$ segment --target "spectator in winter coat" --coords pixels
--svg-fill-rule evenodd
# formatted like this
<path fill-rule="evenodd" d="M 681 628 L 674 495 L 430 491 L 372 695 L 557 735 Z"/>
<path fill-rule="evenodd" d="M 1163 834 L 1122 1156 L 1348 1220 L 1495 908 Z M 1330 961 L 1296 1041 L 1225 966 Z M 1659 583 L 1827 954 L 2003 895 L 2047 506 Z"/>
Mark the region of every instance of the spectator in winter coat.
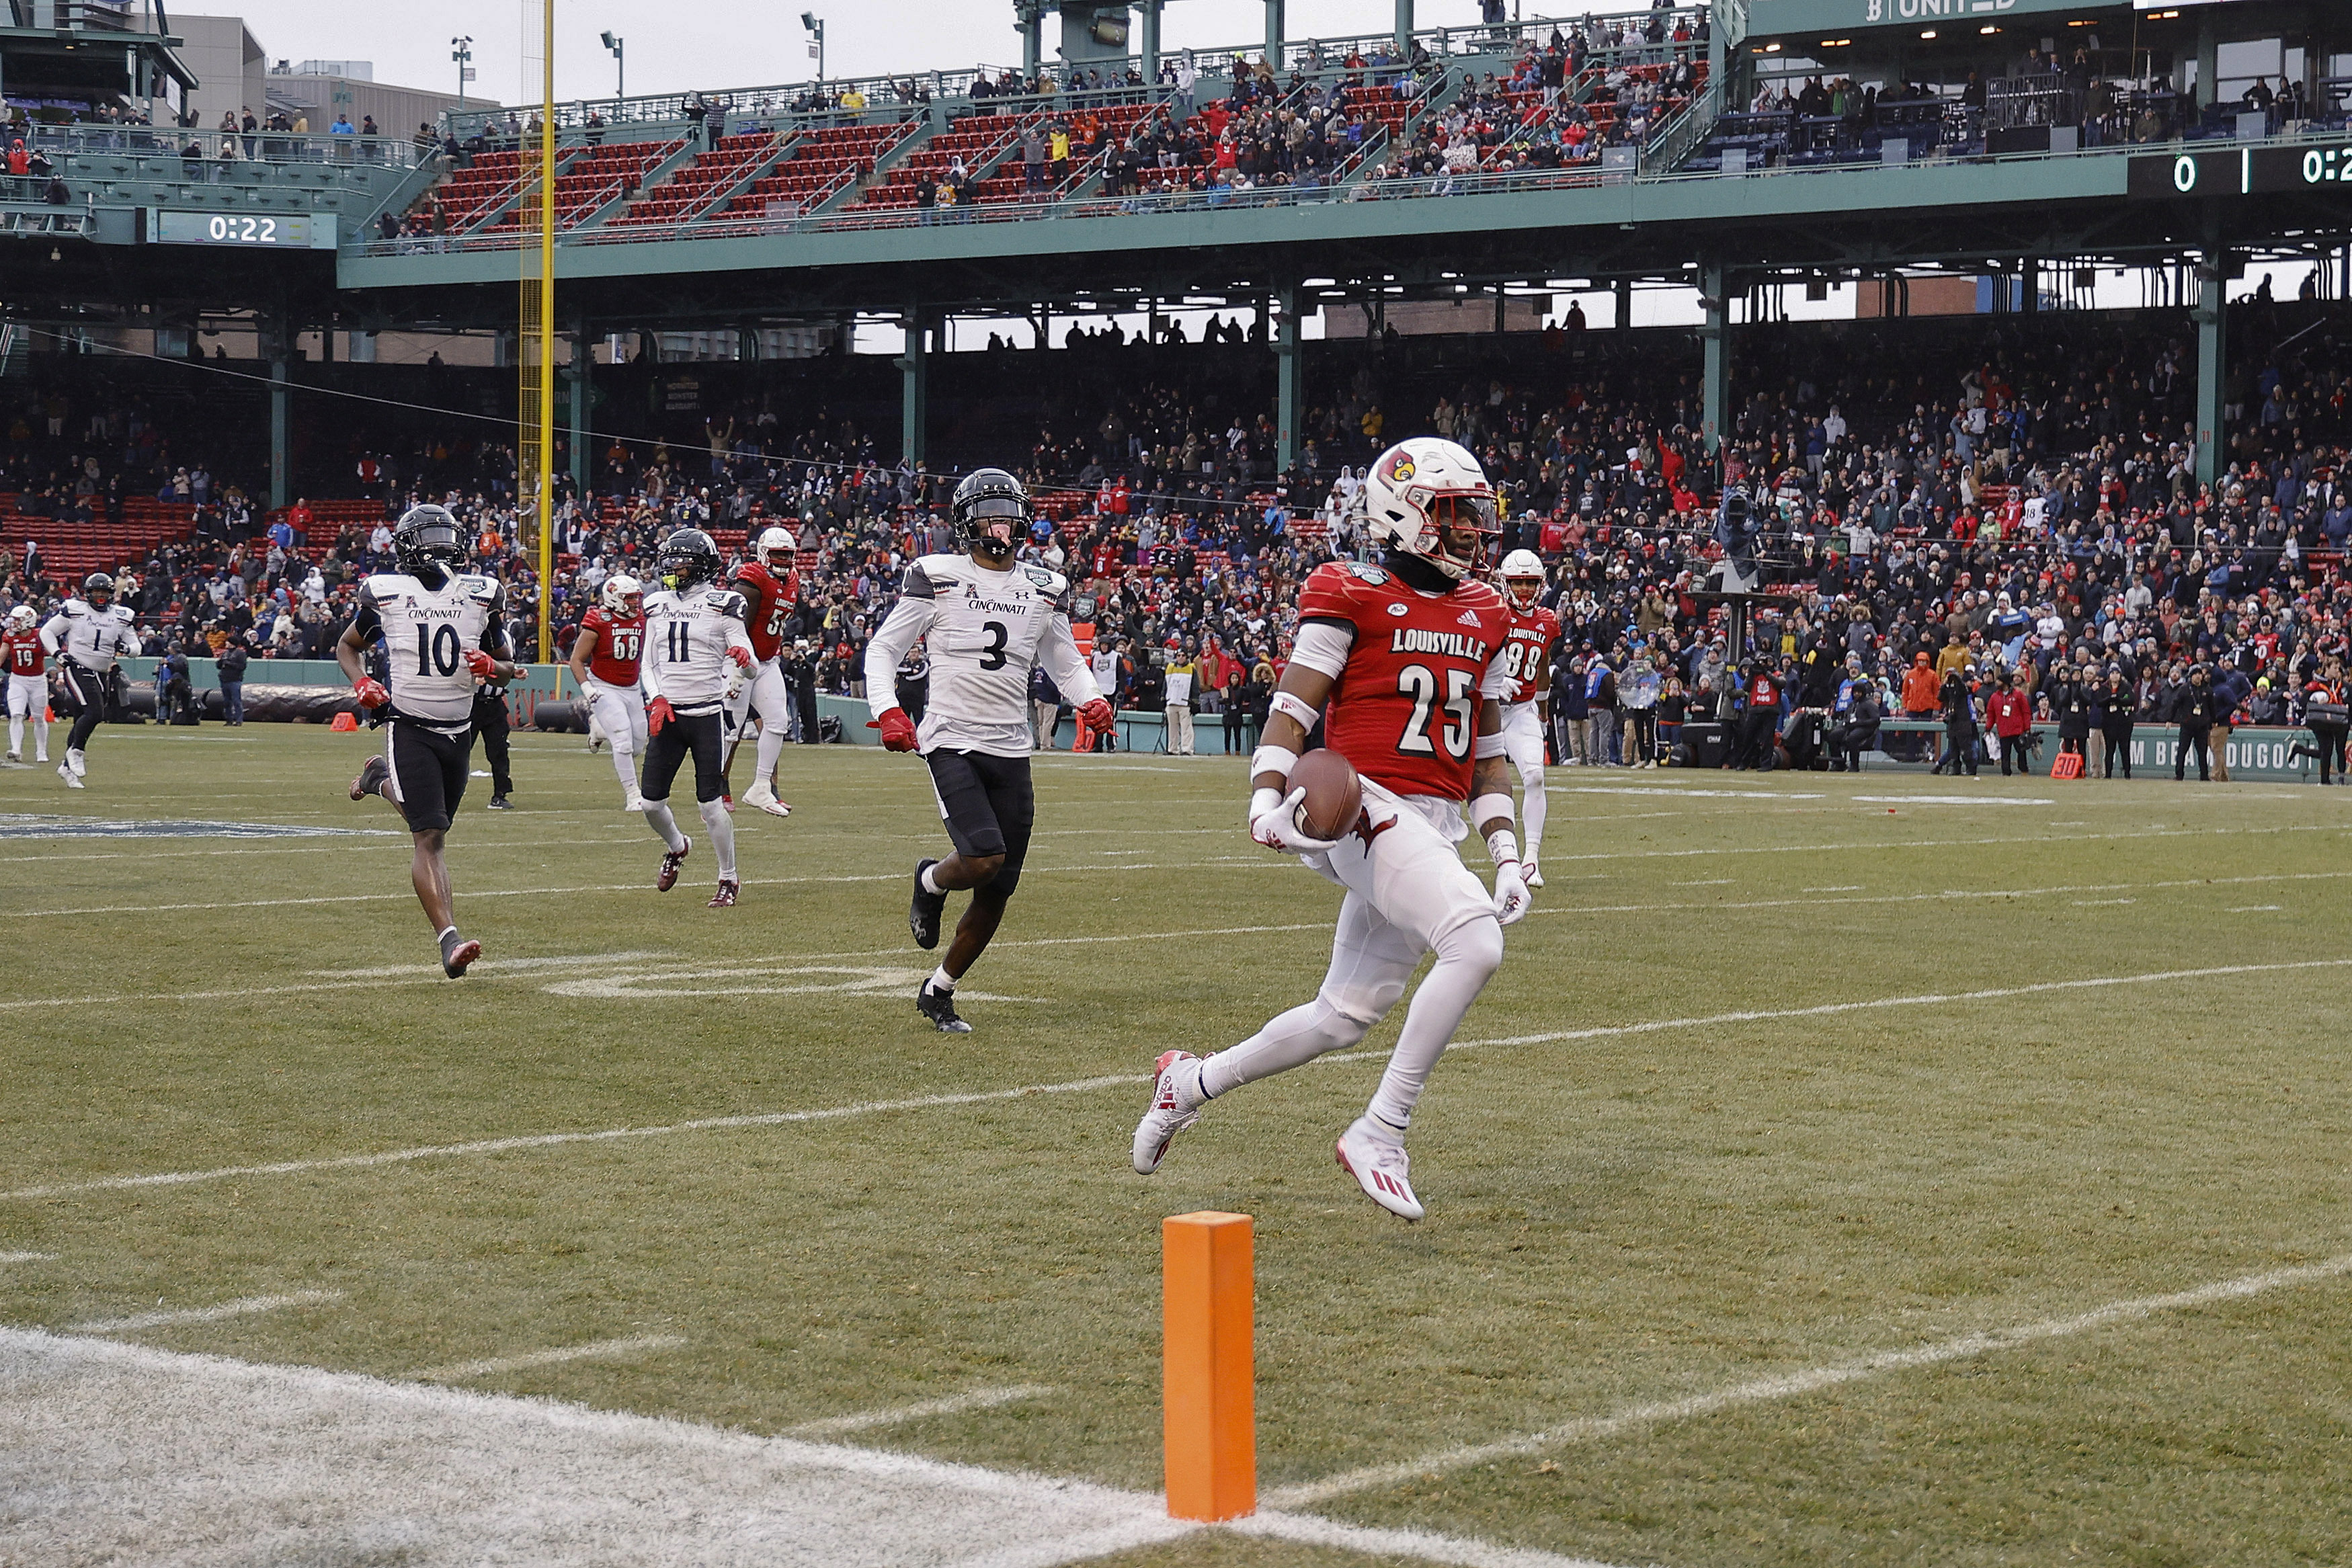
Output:
<path fill-rule="evenodd" d="M 2030 773 L 2027 741 L 2032 723 L 2032 709 L 2028 699 L 2015 689 L 2006 670 L 1996 676 L 1996 690 L 1987 703 L 1987 717 L 2000 746 L 2000 764 L 2002 776 L 2011 776 L 2012 756 L 2019 773 Z"/>

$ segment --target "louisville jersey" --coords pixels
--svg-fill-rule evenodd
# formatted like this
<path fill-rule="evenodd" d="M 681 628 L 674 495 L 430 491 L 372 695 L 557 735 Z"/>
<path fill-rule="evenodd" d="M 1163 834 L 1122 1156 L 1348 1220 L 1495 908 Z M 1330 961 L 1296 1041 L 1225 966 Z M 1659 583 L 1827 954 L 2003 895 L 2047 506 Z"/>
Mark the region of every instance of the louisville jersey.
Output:
<path fill-rule="evenodd" d="M 6 674 L 29 677 L 44 674 L 47 653 L 37 631 L 0 633 L 0 656 L 5 656 Z"/>
<path fill-rule="evenodd" d="M 85 669 L 102 674 L 112 668 L 118 657 L 138 655 L 142 649 L 132 627 L 135 617 L 130 609 L 116 602 L 99 609 L 78 598 L 67 601 L 59 612 L 43 625 L 40 635 L 47 648 Z"/>
<path fill-rule="evenodd" d="M 429 587 L 416 575 L 394 572 L 372 574 L 362 583 L 355 622 L 362 641 L 380 630 L 385 644 L 393 715 L 452 735 L 470 726 L 477 683 L 463 656 L 475 648 L 502 659 L 507 653 L 500 621 L 502 589 L 497 579 L 471 574 L 445 574 L 438 587 Z"/>
<path fill-rule="evenodd" d="M 646 596 L 644 602 L 644 653 L 639 668 L 646 698 L 666 698 L 677 714 L 716 712 L 725 701 L 730 674 L 737 668 L 726 652 L 731 645 L 752 650 L 746 626 L 747 607 L 741 595 L 725 587 L 704 584 L 681 591 L 660 590 Z"/>
<path fill-rule="evenodd" d="M 1532 700 L 1549 665 L 1549 650 L 1560 636 L 1558 617 L 1552 610 L 1539 605 L 1525 612 L 1510 607 L 1510 630 L 1504 648 L 1506 674 L 1513 684 L 1511 699 L 1507 706 L 1517 706 Z"/>
<path fill-rule="evenodd" d="M 1299 601 L 1300 622 L 1344 629 L 1351 637 L 1346 664 L 1332 692 L 1324 717 L 1327 744 L 1348 758 L 1360 775 L 1400 795 L 1469 799 L 1480 698 L 1504 695 L 1511 615 L 1501 594 L 1486 583 L 1465 580 L 1444 594 L 1414 591 L 1381 567 L 1328 561 L 1312 572 Z"/>
<path fill-rule="evenodd" d="M 748 607 L 747 628 L 756 659 L 763 663 L 778 655 L 785 625 L 798 599 L 796 574 L 788 570 L 781 580 L 764 564 L 752 559 L 736 566 L 730 582 L 746 600 Z"/>
<path fill-rule="evenodd" d="M 1032 748 L 1028 695 L 1032 671 L 1042 663 L 1066 701 L 1081 707 L 1102 695 L 1076 647 L 1070 625 L 1067 580 L 1040 565 L 1020 564 L 1002 571 L 985 569 L 965 555 L 924 556 L 908 569 L 896 606 L 866 650 L 866 673 L 868 699 L 877 718 L 895 705 L 894 674 L 900 659 L 919 642 L 927 642 L 931 674 L 918 742 L 925 754 L 936 748 L 1026 757 Z"/>
<path fill-rule="evenodd" d="M 601 606 L 592 607 L 583 618 L 582 632 L 593 632 L 597 638 L 589 661 L 589 672 L 594 679 L 614 686 L 633 687 L 638 684 L 640 661 L 644 646 L 646 622 L 644 616 L 616 616 Z"/>

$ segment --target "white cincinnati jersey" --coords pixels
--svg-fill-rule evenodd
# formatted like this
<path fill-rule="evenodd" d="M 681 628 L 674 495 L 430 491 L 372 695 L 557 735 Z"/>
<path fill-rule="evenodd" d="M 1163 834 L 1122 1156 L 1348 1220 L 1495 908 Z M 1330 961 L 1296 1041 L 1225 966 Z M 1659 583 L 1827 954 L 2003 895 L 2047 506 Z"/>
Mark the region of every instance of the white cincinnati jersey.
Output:
<path fill-rule="evenodd" d="M 1069 621 L 1067 580 L 1039 565 L 1016 565 L 1003 571 L 987 570 L 965 555 L 924 556 L 907 570 L 898 602 L 866 650 L 866 674 L 869 704 L 877 718 L 895 706 L 895 674 L 901 660 L 918 642 L 927 643 L 930 668 L 926 710 L 918 732 L 921 751 L 945 749 L 1026 757 L 1032 748 L 1028 694 L 1032 670 L 1042 662 L 1066 701 L 1079 707 L 1101 695 L 1075 643 Z"/>
<path fill-rule="evenodd" d="M 729 589 L 705 583 L 681 591 L 661 590 L 645 596 L 646 630 L 640 679 L 647 699 L 666 698 L 677 714 L 698 714 L 717 711 L 725 701 L 730 679 L 738 670 L 726 653 L 731 645 L 753 651 L 745 623 L 749 607 L 743 596 Z"/>
<path fill-rule="evenodd" d="M 116 602 L 97 609 L 79 599 L 69 600 L 42 628 L 42 641 L 50 653 L 63 655 L 84 668 L 101 674 L 111 669 L 119 657 L 140 655 L 142 646 L 133 630 L 134 612 Z"/>
<path fill-rule="evenodd" d="M 362 639 L 380 628 L 385 643 L 392 707 L 397 716 L 455 734 L 470 725 L 477 684 L 464 659 L 467 651 L 478 649 L 503 659 L 506 646 L 499 620 L 503 591 L 497 579 L 469 574 L 445 574 L 438 587 L 429 587 L 415 574 L 374 573 L 364 580 L 360 591 L 357 623 Z"/>

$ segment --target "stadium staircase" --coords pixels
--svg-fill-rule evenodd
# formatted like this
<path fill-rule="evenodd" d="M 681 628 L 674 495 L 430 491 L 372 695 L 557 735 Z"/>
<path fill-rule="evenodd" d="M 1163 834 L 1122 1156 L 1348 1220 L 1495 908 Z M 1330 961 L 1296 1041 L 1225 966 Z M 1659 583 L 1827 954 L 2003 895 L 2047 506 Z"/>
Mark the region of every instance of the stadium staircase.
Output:
<path fill-rule="evenodd" d="M 789 154 L 729 200 L 726 215 L 736 218 L 798 216 L 838 204 L 864 181 L 901 154 L 919 139 L 929 121 L 919 117 L 899 120 L 807 131 L 796 139 Z"/>
<path fill-rule="evenodd" d="M 733 197 L 772 170 L 779 161 L 796 147 L 800 133 L 762 131 L 726 136 L 672 172 L 665 182 L 650 184 L 639 197 L 629 202 L 625 211 L 610 219 L 608 226 L 616 228 L 694 223 L 727 209 Z"/>

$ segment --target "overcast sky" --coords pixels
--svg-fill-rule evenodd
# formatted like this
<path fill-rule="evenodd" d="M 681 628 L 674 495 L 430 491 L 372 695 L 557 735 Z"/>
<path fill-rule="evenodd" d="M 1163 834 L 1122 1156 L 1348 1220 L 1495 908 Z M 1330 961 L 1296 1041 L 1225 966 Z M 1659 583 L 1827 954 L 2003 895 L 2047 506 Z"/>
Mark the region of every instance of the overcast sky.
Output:
<path fill-rule="evenodd" d="M 558 98 L 609 95 L 614 89 L 614 63 L 597 37 L 608 28 L 625 38 L 630 94 L 801 82 L 814 71 L 799 16 L 805 5 L 827 19 L 827 73 L 842 77 L 1020 63 L 1010 0 L 665 0 L 652 6 L 618 0 L 556 0 Z M 370 59 L 379 82 L 453 90 L 449 38 L 471 33 L 478 78 L 474 89 L 510 103 L 520 100 L 521 5 L 516 0 L 412 0 L 392 5 L 325 4 L 319 0 L 249 0 L 187 7 L 187 12 L 240 16 L 272 59 Z M 1265 12 L 1260 0 L 1170 0 L 1162 21 L 1164 47 L 1205 47 L 1263 39 Z M 1289 0 L 1286 28 L 1294 38 L 1380 32 L 1393 26 L 1391 0 Z M 1465 25 L 1478 20 L 1478 0 L 1416 0 L 1418 26 Z M 1045 55 L 1053 58 L 1060 24 L 1045 23 Z"/>

